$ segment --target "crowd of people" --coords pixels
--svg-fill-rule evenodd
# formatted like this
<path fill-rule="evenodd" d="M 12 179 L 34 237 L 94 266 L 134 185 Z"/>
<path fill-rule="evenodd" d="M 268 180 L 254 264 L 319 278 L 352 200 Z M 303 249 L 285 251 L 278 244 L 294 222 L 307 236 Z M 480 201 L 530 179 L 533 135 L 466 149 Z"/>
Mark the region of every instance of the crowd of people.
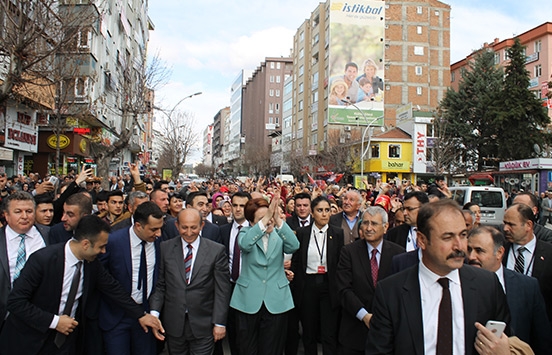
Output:
<path fill-rule="evenodd" d="M 108 188 L 85 167 L 75 176 L 12 178 L 0 174 L 0 191 L 3 207 L 0 247 L 0 354 L 223 354 L 226 340 L 231 354 L 297 354 L 301 344 L 305 354 L 358 354 L 548 354 L 552 346 L 552 231 L 537 222 L 541 211 L 552 211 L 552 202 L 524 191 L 512 196 L 500 228 L 480 224 L 480 205 L 458 206 L 441 176 L 431 185 L 407 181 L 363 182 L 365 189 L 330 184 L 326 186 L 259 178 L 242 181 L 213 179 L 184 186 L 178 181 L 142 177 L 137 165 L 130 165 L 127 175 L 112 178 Z M 485 326 L 489 320 L 505 328 L 497 335 Z"/>

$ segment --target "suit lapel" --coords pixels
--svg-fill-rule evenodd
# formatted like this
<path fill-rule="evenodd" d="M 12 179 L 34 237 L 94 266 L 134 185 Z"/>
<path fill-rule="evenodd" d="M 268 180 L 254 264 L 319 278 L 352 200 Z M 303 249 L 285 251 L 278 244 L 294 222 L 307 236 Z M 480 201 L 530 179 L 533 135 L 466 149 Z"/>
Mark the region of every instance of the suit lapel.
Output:
<path fill-rule="evenodd" d="M 334 230 L 332 226 L 329 226 L 328 231 L 327 229 L 326 244 L 327 245 L 326 252 L 326 258 L 327 258 L 326 262 L 328 266 L 333 265 L 335 243 L 334 245 L 334 237 L 333 239 L 334 234 Z M 335 266 L 337 263 L 336 261 Z"/>
<path fill-rule="evenodd" d="M 155 286 L 157 282 L 158 274 L 160 259 L 160 249 L 161 238 L 157 238 L 154 243 L 155 251 L 155 262 L 153 278 L 153 282 L 152 293 L 155 289 Z"/>
<path fill-rule="evenodd" d="M 477 319 L 477 314 L 478 302 L 477 291 L 473 281 L 474 277 L 473 273 L 467 267 L 461 267 L 459 271 L 461 285 L 464 310 L 465 340 L 465 348 L 466 354 L 471 354 L 473 347 L 470 339 L 474 339 L 476 328 L 473 326 Z"/>
<path fill-rule="evenodd" d="M 204 262 L 205 260 L 209 260 L 208 255 L 209 251 L 208 247 L 204 245 L 205 243 L 205 239 L 204 239 L 200 241 L 200 244 L 195 257 L 195 261 L 192 268 L 192 274 L 190 280 L 190 284 L 194 285 L 193 284 L 193 282 L 196 277 L 201 270 L 205 263 Z"/>
<path fill-rule="evenodd" d="M 180 272 L 183 282 L 183 284 L 186 284 L 186 274 L 184 264 L 184 260 L 182 239 L 183 238 L 179 237 L 175 240 L 173 247 L 173 251 L 172 251 L 175 262 L 177 267 Z"/>
<path fill-rule="evenodd" d="M 123 256 L 124 258 L 124 262 L 129 280 L 132 280 L 132 266 L 131 257 L 132 253 L 130 245 L 130 228 L 126 234 L 126 238 L 122 239 L 121 247 Z M 131 284 L 132 286 L 132 281 Z"/>
<path fill-rule="evenodd" d="M 363 240 L 359 240 L 357 244 L 357 250 L 356 252 L 358 253 L 362 268 L 366 274 L 367 279 L 370 281 L 369 284 L 371 289 L 375 289 L 374 284 L 372 277 L 371 267 L 370 262 L 370 257 L 368 253 L 368 248 L 366 244 Z"/>
<path fill-rule="evenodd" d="M 538 240 L 537 239 L 533 258 L 533 264 L 532 277 L 539 278 L 543 272 L 546 266 L 545 259 L 542 246 L 544 244 Z"/>
<path fill-rule="evenodd" d="M 302 268 L 306 273 L 307 268 L 308 254 L 308 250 L 310 241 L 310 237 L 312 233 L 312 226 L 311 224 L 308 228 L 308 233 L 301 232 L 303 233 L 303 240 L 299 241 L 301 242 L 301 249 L 303 264 Z"/>
<path fill-rule="evenodd" d="M 11 288 L 11 280 L 8 262 L 9 256 L 8 258 L 7 251 L 7 244 L 6 240 L 5 227 L 3 227 L 0 231 L 0 263 L 4 271 L 6 280 L 7 280 L 10 285 L 10 290 Z"/>
<path fill-rule="evenodd" d="M 380 260 L 378 274 L 378 281 L 383 279 L 389 275 L 391 274 L 392 264 L 392 256 L 389 254 L 391 253 L 389 244 L 387 241 L 383 240 L 382 250 L 382 254 Z"/>
<path fill-rule="evenodd" d="M 408 271 L 409 274 L 403 286 L 401 297 L 402 297 L 402 305 L 405 309 L 403 310 L 406 315 L 407 321 L 411 332 L 412 342 L 415 347 L 415 354 L 424 354 L 424 341 L 422 315 L 422 311 L 420 289 L 419 278 L 418 276 L 419 266 L 417 265 Z"/>

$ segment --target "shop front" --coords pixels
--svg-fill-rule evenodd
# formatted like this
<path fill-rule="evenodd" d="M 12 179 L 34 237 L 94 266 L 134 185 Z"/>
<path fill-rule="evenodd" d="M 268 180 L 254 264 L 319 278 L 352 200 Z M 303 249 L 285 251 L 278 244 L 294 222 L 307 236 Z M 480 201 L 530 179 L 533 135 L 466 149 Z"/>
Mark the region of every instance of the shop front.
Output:
<path fill-rule="evenodd" d="M 523 190 L 533 192 L 537 191 L 540 192 L 552 190 L 552 159 L 546 158 L 534 158 L 531 159 L 501 162 L 499 167 L 499 171 L 492 173 L 495 185 L 501 187 L 508 192 Z"/>
<path fill-rule="evenodd" d="M 55 174 L 56 151 L 58 146 L 60 150 L 60 158 L 58 175 L 77 174 L 81 170 L 83 165 L 88 165 L 96 171 L 96 162 L 90 155 L 89 143 L 88 139 L 78 134 L 72 132 L 68 132 L 63 134 L 57 135 L 50 132 L 39 132 L 38 153 L 33 155 L 34 163 L 34 170 L 42 174 Z"/>

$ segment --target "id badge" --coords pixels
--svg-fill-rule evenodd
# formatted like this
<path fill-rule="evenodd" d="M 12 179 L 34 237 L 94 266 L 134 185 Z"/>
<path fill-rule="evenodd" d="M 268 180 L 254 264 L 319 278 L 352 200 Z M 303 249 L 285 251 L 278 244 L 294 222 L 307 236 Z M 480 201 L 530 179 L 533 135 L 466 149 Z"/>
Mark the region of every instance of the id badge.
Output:
<path fill-rule="evenodd" d="M 318 274 L 325 274 L 326 272 L 325 266 L 321 265 L 319 266 L 318 267 Z"/>

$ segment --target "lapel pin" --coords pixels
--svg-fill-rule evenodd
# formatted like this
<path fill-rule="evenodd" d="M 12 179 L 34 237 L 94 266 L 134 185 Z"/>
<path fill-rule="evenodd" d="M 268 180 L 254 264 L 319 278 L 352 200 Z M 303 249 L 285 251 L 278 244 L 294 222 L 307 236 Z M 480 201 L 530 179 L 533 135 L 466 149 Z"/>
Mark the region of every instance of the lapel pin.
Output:
<path fill-rule="evenodd" d="M 333 239 L 333 238 L 330 234 L 329 239 Z"/>
<path fill-rule="evenodd" d="M 545 260 L 544 257 L 545 256 L 541 256 L 540 258 L 543 262 Z"/>

